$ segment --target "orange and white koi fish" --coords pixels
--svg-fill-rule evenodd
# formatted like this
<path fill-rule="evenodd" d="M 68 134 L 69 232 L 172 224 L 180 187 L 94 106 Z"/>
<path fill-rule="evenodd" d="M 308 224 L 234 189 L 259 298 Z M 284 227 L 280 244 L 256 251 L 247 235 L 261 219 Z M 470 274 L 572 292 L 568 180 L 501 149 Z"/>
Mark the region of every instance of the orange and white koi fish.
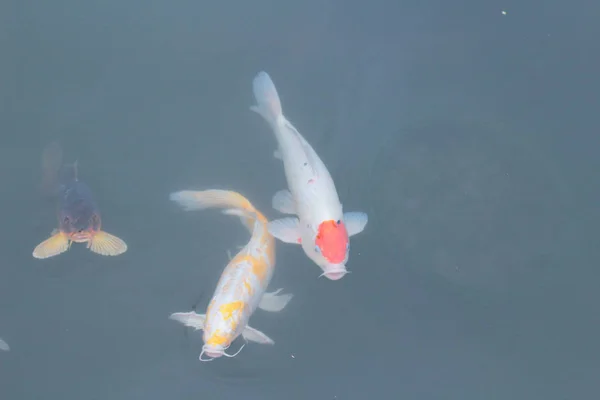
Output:
<path fill-rule="evenodd" d="M 50 237 L 35 247 L 33 251 L 33 257 L 42 259 L 58 255 L 68 250 L 72 242 L 81 243 L 87 243 L 87 247 L 95 253 L 110 256 L 120 255 L 127 250 L 127 245 L 123 240 L 102 230 L 100 212 L 89 187 L 78 178 L 77 163 L 69 165 L 62 165 L 62 151 L 58 143 L 53 143 L 45 148 L 43 155 L 44 189 L 57 198 L 57 205 L 58 228 L 53 230 Z"/>
<path fill-rule="evenodd" d="M 3 351 L 10 351 L 10 347 L 9 346 L 5 341 L 0 338 L 0 350 Z"/>
<path fill-rule="evenodd" d="M 273 197 L 272 204 L 275 209 L 286 214 L 294 214 L 298 216 L 278 219 L 270 222 L 268 228 L 270 233 L 278 239 L 286 243 L 301 244 L 305 254 L 323 270 L 323 275 L 331 280 L 338 280 L 348 273 L 346 266 L 349 256 L 350 243 L 348 238 L 363 231 L 368 221 L 367 213 L 360 212 L 343 212 L 334 182 L 326 167 L 312 147 L 291 123 L 284 116 L 279 96 L 275 86 L 269 75 L 264 71 L 257 74 L 253 82 L 253 92 L 257 104 L 250 109 L 262 116 L 270 126 L 278 143 L 278 149 L 274 152 L 275 157 L 282 159 L 289 190 L 279 190 Z"/>
<path fill-rule="evenodd" d="M 264 344 L 274 344 L 273 340 L 263 333 L 249 326 L 248 320 L 257 308 L 271 312 L 280 312 L 292 298 L 292 294 L 279 295 L 280 289 L 270 293 L 265 293 L 273 274 L 275 265 L 275 240 L 269 233 L 267 229 L 268 220 L 243 196 L 237 192 L 220 190 L 207 190 L 205 191 L 181 191 L 170 194 L 170 199 L 178 204 L 187 211 L 211 208 L 222 208 L 224 214 L 238 216 L 251 233 L 250 241 L 231 259 L 221 275 L 215 291 L 205 314 L 198 314 L 194 312 L 180 312 L 171 314 L 170 318 L 187 326 L 203 330 L 203 347 L 199 357 L 200 361 L 210 361 L 221 356 L 233 357 L 239 353 L 245 344 L 233 355 L 225 353 L 234 340 L 240 335 L 246 340 Z M 206 359 L 203 355 L 211 358 Z"/>

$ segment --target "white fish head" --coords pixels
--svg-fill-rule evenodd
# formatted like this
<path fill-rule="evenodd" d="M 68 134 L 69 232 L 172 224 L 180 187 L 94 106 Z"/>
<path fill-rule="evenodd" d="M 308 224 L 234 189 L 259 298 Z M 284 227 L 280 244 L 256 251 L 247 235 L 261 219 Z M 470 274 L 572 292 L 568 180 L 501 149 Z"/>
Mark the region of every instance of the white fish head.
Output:
<path fill-rule="evenodd" d="M 224 329 L 220 330 L 220 326 L 215 328 L 213 325 L 215 321 L 213 319 L 212 324 L 208 325 L 204 331 L 203 339 L 204 343 L 199 359 L 202 361 L 210 361 L 213 359 L 218 358 L 224 355 L 226 350 L 230 345 L 233 340 L 232 333 Z M 209 357 L 205 359 L 203 356 Z"/>

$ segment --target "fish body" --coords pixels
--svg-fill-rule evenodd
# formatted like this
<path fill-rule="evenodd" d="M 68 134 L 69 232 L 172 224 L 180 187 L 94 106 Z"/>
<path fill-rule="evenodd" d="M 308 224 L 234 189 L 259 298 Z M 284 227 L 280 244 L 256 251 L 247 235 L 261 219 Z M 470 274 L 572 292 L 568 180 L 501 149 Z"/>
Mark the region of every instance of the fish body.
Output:
<path fill-rule="evenodd" d="M 51 257 L 67 251 L 72 243 L 87 243 L 87 248 L 98 254 L 115 256 L 124 253 L 127 249 L 126 243 L 121 239 L 102 230 L 102 221 L 100 211 L 89 186 L 78 178 L 78 171 L 77 162 L 69 165 L 62 165 L 62 152 L 58 144 L 54 143 L 45 149 L 43 157 L 43 166 L 45 166 L 43 187 L 56 198 L 58 227 L 51 232 L 51 237 L 39 244 L 33 251 L 33 257 L 40 259 Z"/>
<path fill-rule="evenodd" d="M 224 356 L 233 357 L 225 352 L 234 340 L 241 335 L 245 340 L 265 344 L 274 344 L 273 340 L 263 333 L 249 326 L 249 319 L 257 308 L 272 312 L 281 311 L 294 296 L 290 294 L 279 295 L 280 289 L 270 293 L 266 292 L 275 268 L 275 238 L 267 231 L 268 220 L 246 198 L 237 192 L 220 190 L 207 190 L 205 191 L 183 191 L 172 193 L 169 198 L 187 210 L 197 210 L 211 208 L 221 208 L 225 214 L 237 216 L 251 233 L 250 240 L 236 255 L 232 257 L 222 273 L 205 314 L 198 314 L 194 312 L 183 312 L 171 314 L 170 318 L 188 326 L 203 330 L 203 339 L 204 343 L 200 357 L 201 362 Z M 203 355 L 210 357 L 206 360 Z"/>
<path fill-rule="evenodd" d="M 269 75 L 264 71 L 257 74 L 253 82 L 253 90 L 256 103 L 251 109 L 262 116 L 272 129 L 279 147 L 275 152 L 275 157 L 282 160 L 289 190 L 280 190 L 273 196 L 273 207 L 283 213 L 296 215 L 298 217 L 285 217 L 270 222 L 268 228 L 270 233 L 282 242 L 301 244 L 306 255 L 322 269 L 323 275 L 332 280 L 338 280 L 348 273 L 346 266 L 349 256 L 350 243 L 348 238 L 363 231 L 368 221 L 367 214 L 362 212 L 344 212 L 333 180 L 326 166 L 313 148 L 284 115 L 277 90 Z"/>

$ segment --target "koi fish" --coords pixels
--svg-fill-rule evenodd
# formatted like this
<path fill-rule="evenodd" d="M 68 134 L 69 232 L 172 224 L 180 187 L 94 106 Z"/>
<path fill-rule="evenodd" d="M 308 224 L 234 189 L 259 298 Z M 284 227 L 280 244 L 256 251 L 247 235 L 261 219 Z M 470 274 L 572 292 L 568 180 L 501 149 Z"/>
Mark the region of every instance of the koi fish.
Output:
<path fill-rule="evenodd" d="M 127 249 L 126 243 L 119 238 L 106 232 L 101 229 L 101 215 L 90 188 L 78 178 L 78 172 L 77 161 L 69 165 L 62 165 L 62 151 L 58 143 L 53 143 L 45 148 L 43 155 L 43 188 L 56 198 L 57 206 L 58 228 L 53 230 L 50 237 L 38 245 L 33 251 L 33 258 L 43 259 L 58 255 L 68 250 L 72 242 L 81 243 L 87 243 L 87 248 L 98 254 L 109 256 L 114 256 L 124 253 Z"/>
<path fill-rule="evenodd" d="M 9 346 L 5 341 L 0 338 L 0 350 L 3 351 L 10 351 L 10 347 Z"/>
<path fill-rule="evenodd" d="M 237 216 L 251 233 L 250 241 L 229 261 L 221 276 L 205 314 L 198 314 L 194 312 L 179 312 L 171 314 L 169 318 L 197 330 L 203 330 L 203 346 L 199 357 L 200 361 L 210 361 L 221 356 L 234 357 L 242 350 L 246 343 L 234 354 L 230 355 L 226 351 L 237 337 L 241 335 L 245 340 L 263 344 L 274 344 L 274 341 L 262 332 L 249 326 L 248 321 L 257 308 L 270 312 L 280 312 L 292 298 L 292 294 L 279 294 L 282 288 L 267 294 L 266 290 L 273 275 L 275 264 L 275 240 L 267 229 L 268 220 L 243 196 L 237 192 L 220 190 L 207 190 L 205 191 L 181 191 L 170 194 L 170 199 L 187 211 L 211 208 L 222 208 L 224 214 Z M 204 355 L 211 358 L 203 358 Z"/>
<path fill-rule="evenodd" d="M 334 182 L 328 170 L 313 148 L 283 114 L 280 99 L 274 83 L 266 72 L 262 71 L 253 79 L 253 90 L 256 103 L 251 110 L 261 115 L 271 128 L 278 143 L 274 156 L 282 160 L 289 190 L 284 189 L 277 192 L 272 199 L 272 207 L 283 214 L 294 214 L 298 217 L 287 217 L 274 220 L 269 223 L 268 229 L 271 234 L 282 242 L 300 244 L 308 257 L 324 271 L 320 276 L 324 276 L 331 280 L 339 280 L 349 272 L 346 267 L 349 256 L 350 243 L 348 238 L 363 231 L 368 221 L 367 213 L 360 212 L 349 212 L 343 213 L 342 208 Z"/>

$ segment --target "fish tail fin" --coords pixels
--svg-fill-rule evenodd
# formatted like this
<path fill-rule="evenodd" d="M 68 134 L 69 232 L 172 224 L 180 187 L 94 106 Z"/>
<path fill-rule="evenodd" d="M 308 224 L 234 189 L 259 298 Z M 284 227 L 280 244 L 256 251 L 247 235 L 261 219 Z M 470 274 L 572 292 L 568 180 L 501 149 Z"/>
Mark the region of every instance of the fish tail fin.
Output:
<path fill-rule="evenodd" d="M 258 216 L 258 212 L 255 210 L 248 210 L 237 208 L 232 208 L 223 210 L 223 214 L 235 216 L 238 216 L 242 222 L 250 232 L 254 232 L 259 229 L 262 223 Z"/>
<path fill-rule="evenodd" d="M 78 160 L 77 158 L 74 162 L 69 165 L 71 167 L 72 171 L 72 175 L 74 180 L 78 180 Z"/>
<path fill-rule="evenodd" d="M 53 141 L 45 147 L 42 153 L 41 167 L 42 173 L 41 191 L 44 196 L 52 197 L 57 194 L 59 183 L 59 172 L 62 166 L 63 154 L 61 146 L 57 141 Z"/>
<path fill-rule="evenodd" d="M 250 107 L 251 110 L 259 114 L 271 125 L 275 125 L 284 118 L 280 98 L 273 82 L 269 75 L 265 72 L 261 70 L 255 77 L 253 81 L 253 92 L 257 104 Z"/>
<path fill-rule="evenodd" d="M 78 179 L 78 160 L 75 160 L 75 161 L 71 163 L 67 163 L 63 164 L 61 172 L 61 180 L 65 182 L 73 181 L 77 181 Z"/>
<path fill-rule="evenodd" d="M 239 215 L 242 222 L 249 230 L 253 230 L 255 217 L 250 216 L 258 212 L 249 200 L 239 193 L 234 191 L 221 190 L 215 189 L 199 191 L 186 190 L 175 192 L 170 194 L 170 200 L 174 201 L 186 211 L 197 210 L 202 210 L 210 208 L 233 209 L 244 210 L 246 213 Z"/>

